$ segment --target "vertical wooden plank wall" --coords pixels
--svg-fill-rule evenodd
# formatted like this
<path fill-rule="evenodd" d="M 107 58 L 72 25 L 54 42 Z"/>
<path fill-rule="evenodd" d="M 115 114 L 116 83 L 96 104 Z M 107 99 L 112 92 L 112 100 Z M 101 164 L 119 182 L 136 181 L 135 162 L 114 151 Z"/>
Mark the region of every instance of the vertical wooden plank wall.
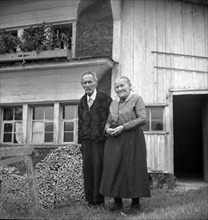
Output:
<path fill-rule="evenodd" d="M 132 68 L 133 68 L 132 63 L 134 59 L 133 58 L 133 38 L 134 40 L 133 31 L 133 26 L 134 28 L 133 21 L 133 0 L 128 0 L 130 1 L 124 1 L 123 4 L 123 10 L 124 10 L 122 14 L 122 22 L 126 21 L 125 22 L 126 24 L 130 24 L 131 25 L 126 25 L 125 28 L 122 28 L 121 36 L 122 34 L 121 48 L 122 52 L 121 53 L 121 63 L 120 63 L 123 75 L 125 75 L 130 78 L 132 78 L 132 73 L 134 72 Z"/>
<path fill-rule="evenodd" d="M 183 23 L 186 25 L 183 25 L 183 50 L 185 54 L 193 54 L 194 48 L 194 35 L 192 34 L 186 34 L 189 33 L 194 33 L 193 30 L 193 24 L 192 15 L 193 5 L 191 4 L 185 4 L 184 2 L 183 7 Z M 193 79 L 193 75 L 188 72 L 184 72 L 183 74 L 186 79 L 187 84 L 189 84 L 193 89 L 193 84 L 194 80 Z M 194 59 L 191 57 L 186 58 L 188 59 L 184 59 L 184 66 L 186 66 L 190 68 L 190 69 L 194 69 L 194 65 L 193 64 Z"/>
<path fill-rule="evenodd" d="M 156 8 L 156 22 L 157 38 L 159 39 L 161 39 L 156 41 L 156 47 L 158 51 L 166 51 L 166 44 L 164 43 L 166 39 L 165 31 L 165 12 L 164 14 L 165 8 L 165 2 L 163 1 L 157 1 Z M 157 82 L 155 88 L 156 91 L 154 91 L 157 96 L 155 96 L 154 103 L 158 103 L 156 102 L 162 103 L 166 103 L 166 97 L 164 93 L 165 93 L 166 89 L 166 84 L 165 80 L 166 74 L 164 70 L 162 70 L 154 68 L 154 72 L 156 76 L 157 80 Z M 155 53 L 154 55 L 155 59 L 155 63 L 159 63 L 157 64 L 160 65 L 164 66 L 165 64 L 165 55 L 159 56 L 158 57 Z"/>
<path fill-rule="evenodd" d="M 135 91 L 140 93 L 147 103 L 166 103 L 166 96 L 170 88 L 177 89 L 205 89 L 208 87 L 207 83 L 208 61 L 208 30 L 207 19 L 208 7 L 194 4 L 171 0 L 160 0 L 156 1 L 146 0 L 142 0 L 138 1 L 134 0 L 123 0 L 122 23 L 122 27 L 121 70 L 121 75 L 128 75 L 132 81 Z M 156 69 L 157 66 L 161 68 Z"/>
<path fill-rule="evenodd" d="M 193 18 L 194 26 L 194 31 L 195 35 L 194 42 L 194 50 L 195 54 L 203 56 L 208 56 L 205 51 L 205 18 L 204 7 L 202 6 L 197 6 L 199 7 L 194 7 L 193 13 L 194 19 Z M 195 87 L 199 85 L 203 85 L 204 83 L 204 78 L 205 74 L 199 74 L 195 73 L 194 86 Z M 205 70 L 204 65 L 205 64 L 203 59 L 196 59 L 195 64 L 196 69 L 203 70 Z M 208 60 L 207 58 L 207 62 L 208 64 Z M 207 73 L 207 76 L 208 78 L 208 74 Z M 208 39 L 208 36 L 206 36 L 207 37 Z M 207 71 L 208 72 L 208 68 Z"/>
<path fill-rule="evenodd" d="M 143 26 L 145 22 L 145 14 L 144 10 L 145 6 L 145 1 L 134 1 L 134 7 L 138 9 L 137 13 L 134 13 L 134 27 L 135 25 L 134 36 L 135 40 L 134 43 L 134 47 L 133 56 L 135 57 L 134 74 L 134 80 L 133 78 L 134 86 L 134 87 L 137 87 L 132 89 L 136 90 L 143 98 L 145 93 L 145 88 L 143 88 L 143 86 L 145 83 L 145 74 L 143 74 L 145 71 L 145 58 L 146 60 L 145 53 L 145 30 L 143 27 Z M 138 14 L 140 15 L 138 20 Z"/>
<path fill-rule="evenodd" d="M 122 42 L 121 53 L 121 75 L 125 75 L 129 77 L 133 85 L 133 89 L 143 97 L 146 104 L 167 104 L 165 107 L 165 126 L 167 134 L 146 134 L 148 157 L 148 165 L 154 169 L 161 169 L 165 171 L 173 172 L 172 120 L 172 108 L 170 89 L 208 89 L 208 7 L 196 4 L 179 1 L 169 0 L 160 0 L 156 1 L 148 0 L 123 0 L 121 30 L 122 28 L 121 44 Z M 167 156 L 171 159 L 166 161 Z"/>

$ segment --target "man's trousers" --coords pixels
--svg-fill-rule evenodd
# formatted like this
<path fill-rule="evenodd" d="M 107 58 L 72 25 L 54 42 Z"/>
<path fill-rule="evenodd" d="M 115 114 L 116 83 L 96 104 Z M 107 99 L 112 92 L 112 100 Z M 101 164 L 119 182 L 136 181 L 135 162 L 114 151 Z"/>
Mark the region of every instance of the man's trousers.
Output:
<path fill-rule="evenodd" d="M 104 196 L 102 196 L 99 192 L 100 185 L 103 167 L 104 144 L 104 142 L 102 142 L 96 143 L 94 140 L 88 139 L 84 140 L 82 140 L 82 146 L 83 166 L 84 187 L 85 195 L 85 200 L 89 202 L 96 202 L 100 203 L 104 202 Z"/>

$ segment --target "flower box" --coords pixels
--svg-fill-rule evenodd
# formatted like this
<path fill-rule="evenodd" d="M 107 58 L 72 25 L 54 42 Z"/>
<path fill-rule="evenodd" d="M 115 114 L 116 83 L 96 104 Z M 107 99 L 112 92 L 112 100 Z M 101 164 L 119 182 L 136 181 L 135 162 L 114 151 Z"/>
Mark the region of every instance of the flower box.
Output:
<path fill-rule="evenodd" d="M 56 50 L 38 51 L 24 52 L 10 53 L 4 54 L 0 54 L 0 63 L 9 62 L 13 62 L 31 60 L 39 60 L 50 59 L 63 58 L 70 59 L 72 58 L 72 54 L 70 50 L 66 49 L 54 49 Z"/>

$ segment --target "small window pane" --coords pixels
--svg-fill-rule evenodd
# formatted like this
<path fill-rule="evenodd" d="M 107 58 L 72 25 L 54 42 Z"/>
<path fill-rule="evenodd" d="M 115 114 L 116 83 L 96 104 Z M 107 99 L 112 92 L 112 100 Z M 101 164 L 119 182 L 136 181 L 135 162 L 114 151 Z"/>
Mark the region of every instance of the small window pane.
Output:
<path fill-rule="evenodd" d="M 163 126 L 162 122 L 152 121 L 152 130 L 163 130 Z"/>
<path fill-rule="evenodd" d="M 46 122 L 45 125 L 45 131 L 49 132 L 47 131 L 53 131 L 53 122 Z"/>
<path fill-rule="evenodd" d="M 14 133 L 14 143 L 19 143 L 19 144 L 23 143 L 22 138 L 22 133 Z"/>
<path fill-rule="evenodd" d="M 69 132 L 71 133 L 66 133 L 65 131 L 64 136 L 64 142 L 73 142 L 73 133 Z"/>
<path fill-rule="evenodd" d="M 65 122 L 64 125 L 64 131 L 73 131 L 74 125 L 74 123 L 72 122 Z"/>
<path fill-rule="evenodd" d="M 43 133 L 33 133 L 32 136 L 32 143 L 43 143 Z"/>
<path fill-rule="evenodd" d="M 45 119 L 49 119 L 53 120 L 54 116 L 54 107 L 52 106 L 47 106 L 49 107 L 45 107 Z"/>
<path fill-rule="evenodd" d="M 35 132 L 43 132 L 44 130 L 44 126 L 43 122 L 33 122 L 33 124 L 32 131 Z"/>
<path fill-rule="evenodd" d="M 4 132 L 12 132 L 12 125 L 14 124 L 10 123 L 5 123 L 4 126 Z"/>
<path fill-rule="evenodd" d="M 77 106 L 70 105 L 72 106 L 64 106 L 63 111 L 63 119 L 74 119 L 74 113 L 76 110 Z"/>
<path fill-rule="evenodd" d="M 151 117 L 152 115 L 152 130 L 163 130 L 163 109 L 161 108 L 152 108 Z"/>
<path fill-rule="evenodd" d="M 45 133 L 45 142 L 53 142 L 53 133 Z"/>
<path fill-rule="evenodd" d="M 15 123 L 14 130 L 15 132 L 22 133 L 22 123 L 18 122 L 19 123 Z"/>
<path fill-rule="evenodd" d="M 15 120 L 22 120 L 22 107 L 16 107 L 15 110 Z"/>
<path fill-rule="evenodd" d="M 33 108 L 33 120 L 39 120 L 44 118 L 44 107 L 37 107 Z"/>
<path fill-rule="evenodd" d="M 152 120 L 157 119 L 158 121 L 158 118 L 161 122 L 162 121 L 163 113 L 163 109 L 161 108 L 152 108 L 152 113 L 151 111 L 152 115 L 151 113 Z"/>
<path fill-rule="evenodd" d="M 12 140 L 12 133 L 6 133 L 5 135 L 4 133 L 3 142 L 11 142 Z"/>
<path fill-rule="evenodd" d="M 4 113 L 3 120 L 13 120 L 13 108 L 11 107 L 7 107 L 9 108 L 4 108 Z"/>

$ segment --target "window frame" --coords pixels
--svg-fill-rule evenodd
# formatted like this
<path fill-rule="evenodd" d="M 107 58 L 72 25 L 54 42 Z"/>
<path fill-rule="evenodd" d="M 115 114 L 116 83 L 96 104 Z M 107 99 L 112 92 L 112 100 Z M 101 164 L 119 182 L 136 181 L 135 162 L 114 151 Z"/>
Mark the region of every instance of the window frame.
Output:
<path fill-rule="evenodd" d="M 165 119 L 165 108 L 166 104 L 161 104 L 163 105 L 147 105 L 146 104 L 145 109 L 150 109 L 150 111 L 149 118 L 147 119 L 149 123 L 149 130 L 144 130 L 143 129 L 144 133 L 149 134 L 163 134 L 168 132 L 166 132 Z M 161 130 L 152 130 L 152 116 L 151 118 L 152 113 L 152 109 L 154 109 L 155 108 L 162 108 L 162 121 L 163 129 Z"/>
<path fill-rule="evenodd" d="M 50 104 L 46 105 L 42 104 L 44 105 L 36 105 L 30 106 L 31 113 L 30 117 L 30 121 L 31 125 L 29 129 L 30 129 L 30 144 L 50 144 L 55 143 L 54 134 L 54 129 L 55 125 L 54 114 L 55 110 L 54 108 L 54 104 Z M 42 130 L 43 136 L 43 142 L 41 143 L 37 143 L 33 142 L 33 133 L 42 133 L 40 132 L 33 132 L 33 124 L 34 120 L 36 122 L 41 121 L 39 122 L 43 122 L 43 132 Z M 50 132 L 46 132 L 45 129 L 45 125 L 46 123 L 50 123 L 53 122 L 53 141 L 51 142 L 45 142 L 45 134 L 48 133 L 52 133 Z M 39 119 L 35 120 L 33 118 L 33 109 L 37 107 L 37 108 L 39 107 L 43 107 L 44 109 L 44 114 L 43 119 Z M 46 119 L 45 114 L 46 116 L 45 109 L 47 107 L 53 107 L 53 120 L 51 119 Z"/>
<path fill-rule="evenodd" d="M 19 104 L 21 105 L 17 105 L 1 106 L 0 109 L 0 115 L 1 113 L 0 122 L 1 126 L 0 127 L 0 138 L 1 142 L 0 143 L 7 145 L 20 145 L 24 143 L 24 136 L 23 131 L 24 133 L 23 124 L 23 105 Z M 13 119 L 11 120 L 5 120 L 3 119 L 4 115 L 4 108 L 9 108 L 13 108 Z M 15 114 L 14 109 L 17 107 L 21 107 L 22 109 L 22 119 L 20 120 L 15 120 Z M 14 129 L 15 122 L 21 122 L 22 130 L 21 132 L 15 132 Z M 4 142 L 4 134 L 7 133 L 12 133 L 11 142 Z M 15 143 L 14 140 L 14 134 L 18 134 L 16 133 L 21 134 L 21 143 Z M 4 125 L 6 124 L 12 124 L 12 131 L 10 132 L 4 132 Z"/>
<path fill-rule="evenodd" d="M 76 32 L 76 25 L 77 21 L 75 20 L 69 20 L 71 21 L 54 22 L 45 22 L 46 24 L 50 23 L 54 26 L 59 26 L 64 25 L 71 24 L 72 31 L 71 32 L 71 48 L 68 50 L 70 50 L 72 54 L 72 58 L 76 57 L 75 56 L 75 52 Z M 31 27 L 31 26 L 35 27 L 42 23 L 37 23 L 39 24 L 33 24 L 26 26 L 20 27 L 4 28 L 0 29 L 1 30 L 5 30 L 7 32 L 17 32 L 17 36 L 20 37 L 21 37 L 24 31 L 24 29 L 27 29 Z M 18 45 L 17 49 L 16 47 L 16 52 L 21 52 L 21 50 Z"/>
<path fill-rule="evenodd" d="M 61 117 L 60 115 L 61 121 L 60 119 L 61 123 L 61 130 L 60 128 L 61 136 L 61 140 L 60 142 L 64 144 L 71 143 L 77 143 L 78 139 L 78 103 L 66 103 L 61 105 Z M 71 142 L 64 142 L 64 133 L 65 135 L 64 127 L 64 123 L 67 122 L 73 122 L 73 141 Z M 75 106 L 74 112 L 73 115 L 74 113 L 74 118 L 72 119 L 65 119 L 63 118 L 64 108 L 66 106 Z M 68 132 L 66 133 L 70 133 L 72 132 Z"/>
<path fill-rule="evenodd" d="M 71 101 L 67 102 L 61 102 L 39 103 L 19 104 L 5 105 L 1 105 L 0 108 L 0 145 L 21 145 L 28 144 L 34 146 L 44 146 L 46 147 L 50 145 L 50 146 L 57 145 L 65 145 L 70 143 L 75 144 L 77 144 L 78 136 L 78 101 Z M 53 142 L 48 142 L 36 143 L 32 143 L 32 135 L 33 131 L 32 129 L 33 121 L 35 120 L 32 119 L 33 115 L 33 108 L 36 107 L 46 107 L 48 106 L 53 106 L 54 110 L 53 123 Z M 22 143 L 3 142 L 3 133 L 4 129 L 3 116 L 3 108 L 6 107 L 12 107 L 14 108 L 18 106 L 22 106 Z M 76 107 L 74 111 L 74 116 L 76 116 L 71 121 L 73 121 L 74 125 L 73 134 L 73 142 L 64 142 L 64 121 L 69 121 L 71 120 L 63 120 L 63 106 L 65 105 L 71 105 L 76 106 Z M 45 137 L 45 130 L 43 130 L 44 134 Z"/>

